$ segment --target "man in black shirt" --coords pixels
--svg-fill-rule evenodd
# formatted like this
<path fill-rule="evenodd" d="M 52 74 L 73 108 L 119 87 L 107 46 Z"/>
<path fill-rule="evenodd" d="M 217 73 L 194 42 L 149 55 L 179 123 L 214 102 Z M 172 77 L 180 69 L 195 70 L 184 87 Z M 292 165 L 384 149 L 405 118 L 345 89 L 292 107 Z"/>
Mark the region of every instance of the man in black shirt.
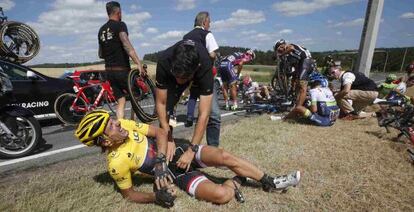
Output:
<path fill-rule="evenodd" d="M 110 82 L 116 98 L 117 98 L 118 104 L 116 112 L 118 119 L 122 119 L 124 116 L 124 110 L 126 101 L 125 94 L 126 96 L 128 74 L 131 69 L 129 58 L 131 57 L 134 62 L 138 65 L 138 68 L 142 74 L 141 64 L 138 56 L 128 38 L 128 30 L 126 24 L 121 21 L 122 15 L 120 4 L 114 1 L 106 3 L 106 8 L 109 19 L 100 29 L 98 34 L 99 46 L 99 57 L 105 59 L 105 68 L 107 73 L 107 77 Z"/>
<path fill-rule="evenodd" d="M 200 144 L 204 133 L 206 129 L 210 113 L 213 95 L 213 82 L 212 63 L 206 48 L 199 42 L 195 42 L 191 40 L 182 40 L 172 46 L 160 54 L 157 65 L 156 72 L 156 108 L 160 124 L 162 129 L 168 132 L 169 147 L 167 153 L 167 159 L 171 161 L 174 153 L 175 147 L 172 135 L 172 130 L 169 125 L 168 121 L 169 119 L 167 111 L 172 111 L 175 105 L 179 100 L 182 93 L 191 83 L 198 91 L 200 95 L 199 112 L 198 119 L 191 142 L 195 146 Z M 187 169 L 196 154 L 190 150 L 184 153 L 179 159 L 177 164 L 179 168 Z"/>

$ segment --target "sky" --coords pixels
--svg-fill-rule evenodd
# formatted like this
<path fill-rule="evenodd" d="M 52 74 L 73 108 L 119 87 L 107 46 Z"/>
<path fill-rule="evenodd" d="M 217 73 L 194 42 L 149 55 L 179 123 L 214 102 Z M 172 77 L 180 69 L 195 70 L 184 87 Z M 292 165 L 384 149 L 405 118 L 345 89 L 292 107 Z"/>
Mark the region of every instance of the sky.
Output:
<path fill-rule="evenodd" d="M 163 50 L 181 39 L 183 35 L 192 29 L 196 14 L 201 11 L 209 11 L 212 20 L 211 30 L 220 46 L 232 46 L 243 47 L 267 51 L 271 49 L 276 41 L 281 38 L 289 42 L 301 45 L 312 51 L 358 49 L 368 0 L 120 0 L 123 16 L 123 21 L 128 25 L 129 37 L 141 59 L 145 54 Z M 90 0 L 0 0 L 0 4 L 9 20 L 24 22 L 32 27 L 40 35 L 41 49 L 39 54 L 26 64 L 53 63 L 93 62 L 99 60 L 97 55 L 98 47 L 97 33 L 99 28 L 108 20 L 105 7 L 106 1 Z M 414 46 L 414 0 L 385 0 L 376 47 L 401 47 Z"/>

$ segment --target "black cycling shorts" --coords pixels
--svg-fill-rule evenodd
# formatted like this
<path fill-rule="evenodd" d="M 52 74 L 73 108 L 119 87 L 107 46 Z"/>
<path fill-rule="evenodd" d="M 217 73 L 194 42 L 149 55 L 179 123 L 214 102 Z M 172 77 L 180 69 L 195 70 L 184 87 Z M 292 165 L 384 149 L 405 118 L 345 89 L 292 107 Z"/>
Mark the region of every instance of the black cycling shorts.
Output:
<path fill-rule="evenodd" d="M 109 80 L 112 89 L 117 100 L 118 99 L 124 97 L 127 95 L 128 87 L 128 79 L 129 71 L 127 70 L 123 71 L 107 71 L 106 74 L 106 79 Z"/>
<path fill-rule="evenodd" d="M 314 64 L 313 59 L 310 58 L 306 58 L 300 63 L 299 64 L 297 68 L 299 69 L 295 71 L 295 73 L 296 77 L 301 81 L 308 81 L 309 79 L 310 74 L 312 73 Z"/>

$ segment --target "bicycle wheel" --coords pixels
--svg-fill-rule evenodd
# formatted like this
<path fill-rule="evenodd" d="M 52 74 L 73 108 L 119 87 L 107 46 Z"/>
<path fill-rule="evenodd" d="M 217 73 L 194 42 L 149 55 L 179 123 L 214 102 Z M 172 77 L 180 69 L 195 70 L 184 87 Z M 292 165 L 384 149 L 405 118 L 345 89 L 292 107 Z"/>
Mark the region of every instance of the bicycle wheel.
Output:
<path fill-rule="evenodd" d="M 155 85 L 149 77 L 142 78 L 140 75 L 138 70 L 133 70 L 129 73 L 128 80 L 128 90 L 131 100 L 131 104 L 134 111 L 137 116 L 142 122 L 146 123 L 151 122 L 157 119 L 158 117 L 156 113 L 155 102 Z"/>
<path fill-rule="evenodd" d="M 76 99 L 76 95 L 72 93 L 64 93 L 57 98 L 54 105 L 55 112 L 59 120 L 68 125 L 74 125 L 78 123 L 86 113 L 87 111 L 87 104 L 84 99 L 80 98 Z M 76 100 L 75 105 L 80 108 L 77 110 L 75 110 L 71 107 L 75 100 Z"/>
<path fill-rule="evenodd" d="M 277 96 L 281 96 L 286 99 L 288 98 L 289 94 L 289 85 L 287 76 L 279 71 L 280 70 L 276 70 L 274 76 L 272 77 L 271 84 L 276 93 Z"/>

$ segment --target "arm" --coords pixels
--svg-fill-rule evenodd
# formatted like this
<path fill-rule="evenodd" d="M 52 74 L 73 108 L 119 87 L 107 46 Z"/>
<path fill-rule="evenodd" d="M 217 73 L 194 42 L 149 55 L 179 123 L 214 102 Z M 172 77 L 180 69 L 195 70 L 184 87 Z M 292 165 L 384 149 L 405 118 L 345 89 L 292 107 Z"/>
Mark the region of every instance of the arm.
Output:
<path fill-rule="evenodd" d="M 131 187 L 127 189 L 120 189 L 121 195 L 122 193 L 123 198 L 127 199 L 130 201 L 138 203 L 151 203 L 155 202 L 155 193 L 151 193 L 139 192 L 136 191 Z"/>
<path fill-rule="evenodd" d="M 316 113 L 317 111 L 317 105 L 315 104 L 311 104 L 310 110 L 312 113 Z"/>
<path fill-rule="evenodd" d="M 157 148 L 157 155 L 162 154 L 166 155 L 167 147 L 167 131 L 166 133 L 163 129 L 150 125 L 149 128 L 147 136 L 156 138 Z"/>
<path fill-rule="evenodd" d="M 171 141 L 170 139 L 171 139 L 168 133 L 170 132 L 167 114 L 167 89 L 163 89 L 157 88 L 156 91 L 156 110 L 158 115 L 161 128 L 166 132 L 168 136 L 168 140 Z"/>
<path fill-rule="evenodd" d="M 335 97 L 336 99 L 340 99 L 347 95 L 351 89 L 351 85 L 353 84 L 348 84 L 344 85 L 343 89 L 336 94 L 335 93 Z"/>
<path fill-rule="evenodd" d="M 127 33 L 123 31 L 122 30 L 119 34 L 119 37 L 123 45 L 123 47 L 127 53 L 131 58 L 134 62 L 134 63 L 138 65 L 138 69 L 142 72 L 142 66 L 139 59 L 138 55 L 137 55 L 135 50 L 131 43 L 130 42 Z"/>
<path fill-rule="evenodd" d="M 244 61 L 240 61 L 240 62 L 237 67 L 237 74 L 239 75 L 241 72 L 243 67 Z"/>
<path fill-rule="evenodd" d="M 211 94 L 206 96 L 201 94 L 200 98 L 199 109 L 198 119 L 194 132 L 191 143 L 195 145 L 197 145 L 201 143 L 203 135 L 206 130 L 207 125 L 209 118 L 211 108 L 212 100 L 213 95 Z"/>

